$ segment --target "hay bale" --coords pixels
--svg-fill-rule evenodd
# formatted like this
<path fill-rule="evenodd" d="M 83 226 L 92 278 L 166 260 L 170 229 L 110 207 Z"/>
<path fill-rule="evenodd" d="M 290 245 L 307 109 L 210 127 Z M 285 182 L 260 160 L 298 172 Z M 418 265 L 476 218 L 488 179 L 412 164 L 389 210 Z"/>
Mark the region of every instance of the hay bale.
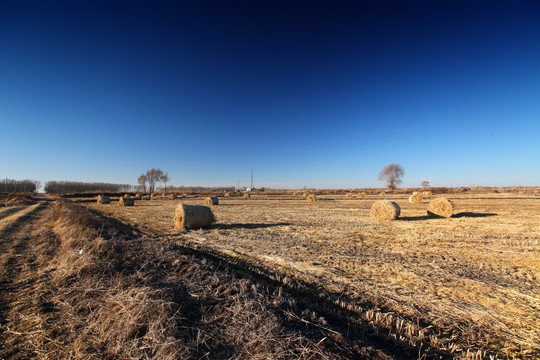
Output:
<path fill-rule="evenodd" d="M 97 198 L 97 203 L 100 204 L 109 204 L 111 200 L 110 199 L 110 198 L 104 195 L 98 195 Z"/>
<path fill-rule="evenodd" d="M 424 191 L 423 194 L 423 196 L 432 196 L 432 192 L 430 191 Z"/>
<path fill-rule="evenodd" d="M 453 212 L 453 205 L 448 199 L 444 198 L 436 198 L 431 200 L 428 206 L 427 212 L 429 216 L 440 217 L 445 217 L 447 218 L 452 216 Z"/>
<path fill-rule="evenodd" d="M 346 196 L 346 198 L 352 198 L 353 196 L 353 194 L 351 193 L 347 193 Z"/>
<path fill-rule="evenodd" d="M 195 228 L 203 228 L 208 227 L 215 222 L 215 218 L 210 208 L 206 206 L 200 205 L 195 205 L 179 204 L 175 210 L 174 221 L 174 230 L 182 230 L 188 228 L 194 229 Z"/>
<path fill-rule="evenodd" d="M 368 195 L 367 194 L 366 192 L 362 192 L 357 194 L 357 198 L 360 199 L 364 198 Z"/>
<path fill-rule="evenodd" d="M 230 193 L 226 192 L 224 195 L 224 197 L 230 197 Z"/>
<path fill-rule="evenodd" d="M 125 198 L 129 198 L 132 196 L 129 194 L 125 194 L 124 196 Z"/>
<path fill-rule="evenodd" d="M 381 196 L 386 196 L 387 195 L 385 191 L 382 191 L 378 194 Z"/>
<path fill-rule="evenodd" d="M 177 199 L 177 195 L 175 194 L 171 194 L 167 197 L 172 200 L 173 200 Z"/>
<path fill-rule="evenodd" d="M 414 192 L 409 198 L 409 202 L 415 204 L 421 204 L 422 202 L 422 193 L 418 192 Z"/>
<path fill-rule="evenodd" d="M 243 196 L 244 199 L 250 199 L 250 197 L 251 197 L 249 193 L 245 193 Z"/>
<path fill-rule="evenodd" d="M 317 200 L 315 195 L 313 194 L 308 194 L 306 198 L 308 202 L 315 202 Z"/>
<path fill-rule="evenodd" d="M 119 200 L 118 206 L 134 206 L 134 199 L 130 197 L 121 197 Z"/>
<path fill-rule="evenodd" d="M 205 205 L 208 206 L 218 205 L 219 203 L 218 197 L 214 196 L 212 197 L 206 197 L 205 200 Z"/>
<path fill-rule="evenodd" d="M 380 221 L 387 221 L 394 220 L 398 218 L 400 214 L 400 207 L 396 202 L 388 200 L 379 200 L 374 203 L 371 208 L 370 214 L 372 219 Z"/>

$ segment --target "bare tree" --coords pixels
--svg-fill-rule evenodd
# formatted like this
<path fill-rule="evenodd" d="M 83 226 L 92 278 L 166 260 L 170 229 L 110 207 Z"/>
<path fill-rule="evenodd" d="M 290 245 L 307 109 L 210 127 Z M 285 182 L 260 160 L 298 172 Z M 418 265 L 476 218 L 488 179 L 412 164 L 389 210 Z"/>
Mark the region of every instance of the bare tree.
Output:
<path fill-rule="evenodd" d="M 392 163 L 383 168 L 378 176 L 378 180 L 386 181 L 388 188 L 393 190 L 402 183 L 402 178 L 405 174 L 405 170 L 401 165 Z"/>
<path fill-rule="evenodd" d="M 422 188 L 426 188 L 430 186 L 430 182 L 425 180 L 421 182 L 421 184 Z"/>
<path fill-rule="evenodd" d="M 145 174 L 141 174 L 138 179 L 138 183 L 142 188 L 142 190 L 145 194 L 146 192 L 146 188 L 147 178 Z"/>
<path fill-rule="evenodd" d="M 152 168 L 152 169 L 147 171 L 146 173 L 147 183 L 148 181 L 149 192 L 152 193 L 155 191 L 156 184 L 160 181 L 161 181 L 161 177 L 163 176 L 163 171 L 160 169 L 156 169 Z"/>
<path fill-rule="evenodd" d="M 161 182 L 163 182 L 165 187 L 165 193 L 167 190 L 166 183 L 171 180 L 168 174 L 169 173 L 166 173 L 160 177 Z"/>
<path fill-rule="evenodd" d="M 42 186 L 42 182 L 38 180 L 34 180 L 33 183 L 35 185 L 35 189 L 34 191 L 36 194 L 40 192 L 39 191 Z"/>

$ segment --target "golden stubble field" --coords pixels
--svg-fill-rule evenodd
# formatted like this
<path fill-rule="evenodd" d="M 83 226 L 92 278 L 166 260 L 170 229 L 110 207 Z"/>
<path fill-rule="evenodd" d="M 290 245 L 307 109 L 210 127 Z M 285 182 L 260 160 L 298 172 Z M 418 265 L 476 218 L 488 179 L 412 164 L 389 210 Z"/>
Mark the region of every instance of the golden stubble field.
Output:
<path fill-rule="evenodd" d="M 247 200 L 237 197 L 220 197 L 219 205 L 211 207 L 218 221 L 209 229 L 180 232 L 173 231 L 173 216 L 177 204 L 204 204 L 204 197 L 191 197 L 172 200 L 163 198 L 149 201 L 137 201 L 134 207 L 117 207 L 115 199 L 108 206 L 80 200 L 87 207 L 119 220 L 149 237 L 149 241 L 164 241 L 214 251 L 280 275 L 283 282 L 292 278 L 316 285 L 322 293 L 331 294 L 339 305 L 358 316 L 359 321 L 370 322 L 393 333 L 398 340 L 415 344 L 427 342 L 432 346 L 451 352 L 473 349 L 521 357 L 534 357 L 540 354 L 540 197 L 536 194 L 448 194 L 440 195 L 452 199 L 455 209 L 453 218 L 442 219 L 426 217 L 426 209 L 431 197 L 424 198 L 422 205 L 408 203 L 408 195 L 391 195 L 384 197 L 397 202 L 401 208 L 400 220 L 381 223 L 369 218 L 370 207 L 381 196 L 368 196 L 363 199 L 348 199 L 342 195 L 318 196 L 318 201 L 310 203 L 297 196 L 258 194 Z"/>

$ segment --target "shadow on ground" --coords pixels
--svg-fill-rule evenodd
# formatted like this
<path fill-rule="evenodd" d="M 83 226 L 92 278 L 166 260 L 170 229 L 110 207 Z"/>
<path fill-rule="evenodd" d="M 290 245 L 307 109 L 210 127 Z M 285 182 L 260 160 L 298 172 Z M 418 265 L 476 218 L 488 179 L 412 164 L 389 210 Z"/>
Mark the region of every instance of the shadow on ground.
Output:
<path fill-rule="evenodd" d="M 462 212 L 452 215 L 452 218 L 461 218 L 465 217 L 474 218 L 487 217 L 496 216 L 499 214 L 493 213 L 485 213 L 465 212 Z M 398 218 L 398 220 L 407 221 L 417 221 L 433 219 L 440 219 L 445 217 L 438 216 L 433 214 L 433 215 L 414 216 L 402 217 Z"/>
<path fill-rule="evenodd" d="M 479 217 L 485 217 L 496 216 L 499 214 L 493 213 L 483 213 L 465 212 L 462 212 L 455 214 L 451 217 L 457 218 L 466 217 L 470 217 L 474 218 Z"/>

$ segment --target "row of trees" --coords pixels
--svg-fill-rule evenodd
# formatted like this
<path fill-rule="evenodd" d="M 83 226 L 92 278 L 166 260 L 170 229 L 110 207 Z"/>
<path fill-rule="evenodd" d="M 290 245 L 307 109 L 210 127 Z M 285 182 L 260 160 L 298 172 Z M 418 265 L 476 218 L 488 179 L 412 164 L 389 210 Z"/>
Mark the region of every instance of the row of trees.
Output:
<path fill-rule="evenodd" d="M 50 181 L 45 183 L 45 187 L 44 189 L 46 193 L 57 194 L 75 193 L 92 192 L 129 192 L 134 190 L 132 185 L 127 184 L 123 184 L 101 183 L 95 182 L 91 183 L 87 182 L 58 181 Z"/>
<path fill-rule="evenodd" d="M 37 180 L 31 180 L 27 179 L 23 180 L 15 180 L 6 178 L 0 181 L 0 192 L 10 193 L 11 192 L 37 192 L 41 186 L 41 182 Z"/>
<path fill-rule="evenodd" d="M 145 173 L 140 175 L 137 181 L 141 188 L 143 192 L 147 192 L 147 190 L 151 193 L 155 191 L 157 184 L 160 182 L 164 183 L 165 191 L 167 190 L 166 184 L 171 180 L 167 173 L 165 173 L 160 169 L 155 169 L 153 168 Z"/>

